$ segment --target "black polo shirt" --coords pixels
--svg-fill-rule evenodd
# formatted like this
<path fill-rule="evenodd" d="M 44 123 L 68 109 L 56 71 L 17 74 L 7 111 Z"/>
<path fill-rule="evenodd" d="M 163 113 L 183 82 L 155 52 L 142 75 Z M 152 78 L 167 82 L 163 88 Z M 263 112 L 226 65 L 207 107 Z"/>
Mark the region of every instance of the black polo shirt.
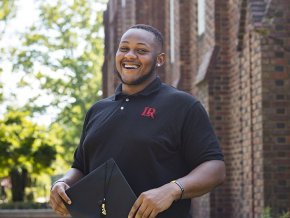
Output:
<path fill-rule="evenodd" d="M 79 146 L 75 151 L 74 160 L 72 167 L 80 170 L 85 174 L 87 174 L 111 157 L 113 157 L 137 196 L 141 193 L 150 189 L 159 187 L 171 181 L 187 175 L 190 171 L 202 163 L 209 160 L 223 160 L 223 156 L 216 136 L 211 125 L 207 114 L 200 102 L 189 94 L 178 90 L 175 88 L 162 83 L 159 78 L 157 78 L 142 91 L 133 95 L 122 95 L 121 84 L 117 87 L 115 95 L 99 101 L 92 106 L 87 113 Z M 187 217 L 190 206 L 190 200 L 181 200 L 174 203 L 169 209 L 158 216 L 166 218 L 180 218 Z"/>

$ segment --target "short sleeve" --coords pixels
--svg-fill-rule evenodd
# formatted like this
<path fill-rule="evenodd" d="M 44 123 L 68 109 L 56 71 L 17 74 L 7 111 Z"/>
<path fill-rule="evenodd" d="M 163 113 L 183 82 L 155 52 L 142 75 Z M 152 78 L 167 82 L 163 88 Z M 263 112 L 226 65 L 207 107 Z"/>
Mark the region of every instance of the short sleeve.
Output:
<path fill-rule="evenodd" d="M 72 165 L 72 168 L 75 168 L 83 172 L 84 173 L 86 172 L 85 161 L 84 156 L 83 143 L 86 136 L 86 127 L 89 121 L 90 113 L 91 110 L 89 110 L 86 115 L 85 118 L 83 125 L 82 131 L 79 144 L 74 153 L 74 157 Z"/>
<path fill-rule="evenodd" d="M 223 160 L 223 155 L 218 140 L 211 124 L 207 113 L 203 107 L 200 102 L 195 102 L 189 109 L 186 116 L 182 130 L 182 148 L 183 154 L 187 163 L 192 169 L 196 167 L 202 163 L 206 161 L 213 160 Z"/>

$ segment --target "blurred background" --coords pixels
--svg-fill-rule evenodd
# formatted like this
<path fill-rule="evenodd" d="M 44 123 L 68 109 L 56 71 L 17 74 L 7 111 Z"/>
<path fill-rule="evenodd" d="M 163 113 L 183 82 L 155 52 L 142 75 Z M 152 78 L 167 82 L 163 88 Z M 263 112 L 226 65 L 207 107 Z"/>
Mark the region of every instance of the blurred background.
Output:
<path fill-rule="evenodd" d="M 31 201 L 31 207 L 46 207 L 51 183 L 69 169 L 72 159 L 74 150 L 78 144 L 81 132 L 84 115 L 90 105 L 102 96 L 101 71 L 104 58 L 104 43 L 103 12 L 106 8 L 106 1 L 84 0 L 73 1 L 67 0 L 44 1 L 32 0 L 23 1 L 17 0 L 0 0 L 0 7 L 0 144 L 0 178 L 1 186 L 0 199 L 2 208 L 9 208 L 14 206 L 23 207 Z M 13 204 L 9 202 L 18 202 Z"/>
<path fill-rule="evenodd" d="M 199 198 L 192 199 L 192 217 L 205 218 L 240 218 L 274 217 L 285 218 L 290 217 L 290 15 L 289 0 L 111 0 L 53 0 L 48 2 L 39 0 L 0 0 L 0 163 L 1 199 L 0 208 L 49 208 L 47 202 L 51 183 L 69 169 L 74 151 L 78 143 L 85 113 L 92 103 L 102 98 L 113 94 L 119 81 L 115 73 L 114 58 L 120 37 L 127 28 L 136 23 L 145 23 L 156 27 L 163 33 L 165 40 L 166 63 L 158 72 L 161 80 L 195 96 L 200 100 L 207 110 L 224 151 L 227 170 L 226 182 L 212 192 Z"/>

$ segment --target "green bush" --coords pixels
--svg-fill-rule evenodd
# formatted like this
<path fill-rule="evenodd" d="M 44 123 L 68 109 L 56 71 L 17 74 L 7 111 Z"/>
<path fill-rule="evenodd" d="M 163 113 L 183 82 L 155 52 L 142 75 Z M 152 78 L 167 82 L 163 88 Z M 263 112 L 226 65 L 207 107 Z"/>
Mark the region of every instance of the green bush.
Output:
<path fill-rule="evenodd" d="M 263 214 L 263 218 L 275 218 L 273 217 L 282 218 L 290 218 L 290 212 L 285 212 L 277 216 L 273 216 L 272 212 L 270 207 L 266 207 L 265 209 L 264 207 Z"/>

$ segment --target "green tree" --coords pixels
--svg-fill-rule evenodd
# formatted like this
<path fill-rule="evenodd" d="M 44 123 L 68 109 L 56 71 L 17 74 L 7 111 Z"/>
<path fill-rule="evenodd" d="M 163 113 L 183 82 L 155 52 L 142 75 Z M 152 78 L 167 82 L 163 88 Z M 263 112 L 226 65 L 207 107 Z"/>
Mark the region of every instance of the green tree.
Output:
<path fill-rule="evenodd" d="M 13 0 L 0 0 L 0 37 L 1 39 L 3 35 L 9 22 L 15 15 L 16 8 L 15 5 L 15 1 Z M 3 86 L 0 82 L 0 102 L 4 101 L 3 100 L 3 92 L 2 90 Z M 2 72 L 3 71 L 2 66 L 0 66 L 0 76 Z M 2 58 L 0 55 L 0 63 Z M 1 48 L 0 50 L 2 52 L 3 52 Z"/>
<path fill-rule="evenodd" d="M 29 120 L 28 116 L 30 113 L 10 110 L 0 122 L 0 169 L 1 167 L 0 177 L 5 177 L 10 176 L 12 187 L 12 201 L 24 201 L 24 193 L 27 183 L 33 174 L 37 174 L 46 173 L 50 174 L 54 171 L 51 167 L 52 162 L 56 159 L 57 149 L 58 143 L 55 136 L 48 132 L 45 128 L 38 125 Z"/>
<path fill-rule="evenodd" d="M 0 35 L 5 32 L 5 27 L 6 29 L 7 23 L 8 21 L 15 16 L 16 7 L 15 6 L 15 1 L 13 0 L 0 0 L 0 33 L 1 33 Z"/>
<path fill-rule="evenodd" d="M 10 57 L 13 62 L 13 66 L 14 72 L 21 71 L 27 72 L 25 76 L 21 81 L 20 86 L 36 86 L 36 83 L 31 83 L 31 78 L 38 82 L 38 86 L 48 95 L 53 97 L 53 100 L 47 100 L 46 103 L 39 104 L 39 99 L 43 98 L 43 93 L 33 97 L 25 107 L 35 113 L 46 113 L 48 108 L 58 111 L 58 115 L 55 121 L 63 126 L 65 133 L 63 139 L 63 145 L 66 150 L 66 158 L 70 161 L 72 157 L 72 153 L 79 140 L 84 115 L 90 105 L 99 98 L 98 91 L 101 90 L 101 68 L 103 61 L 102 15 L 100 6 L 104 5 L 104 1 L 88 0 L 69 1 L 61 0 L 51 2 L 41 1 L 37 1 L 39 8 L 39 20 L 25 33 L 21 36 L 22 42 L 22 48 L 11 48 L 10 53 Z"/>

